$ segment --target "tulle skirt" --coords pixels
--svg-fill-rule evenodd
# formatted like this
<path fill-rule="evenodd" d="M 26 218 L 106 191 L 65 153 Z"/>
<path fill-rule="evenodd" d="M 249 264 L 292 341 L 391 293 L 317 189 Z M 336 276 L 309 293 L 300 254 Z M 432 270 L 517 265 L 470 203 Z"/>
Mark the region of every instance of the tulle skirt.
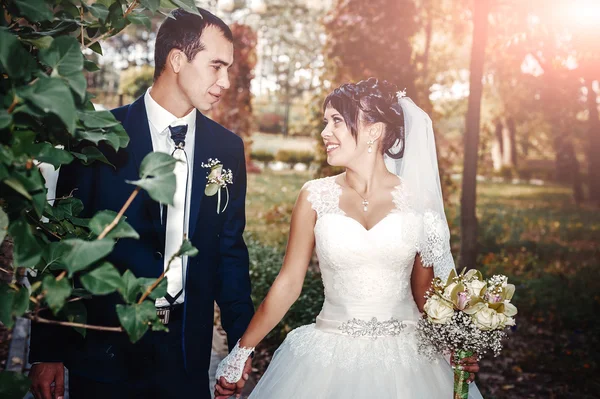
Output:
<path fill-rule="evenodd" d="M 249 399 L 365 399 L 369 398 L 388 399 L 396 398 L 417 399 L 453 399 L 453 371 L 447 360 L 441 357 L 432 361 L 420 355 L 417 350 L 417 343 L 414 331 L 404 331 L 399 336 L 374 338 L 356 338 L 345 335 L 321 331 L 311 324 L 296 329 L 288 334 L 286 339 L 275 353 L 269 367 L 251 394 Z M 478 399 L 482 397 L 475 384 L 470 384 L 469 399 Z"/>

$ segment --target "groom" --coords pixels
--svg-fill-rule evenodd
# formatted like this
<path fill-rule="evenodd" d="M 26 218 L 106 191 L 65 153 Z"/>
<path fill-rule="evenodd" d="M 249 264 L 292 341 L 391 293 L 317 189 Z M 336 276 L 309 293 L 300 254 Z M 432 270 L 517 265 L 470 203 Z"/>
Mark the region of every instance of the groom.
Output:
<path fill-rule="evenodd" d="M 179 9 L 165 19 L 158 32 L 155 48 L 155 73 L 153 86 L 132 104 L 114 110 L 113 114 L 122 123 L 130 138 L 129 147 L 118 152 L 104 151 L 107 157 L 116 168 L 97 162 L 88 168 L 75 163 L 61 169 L 56 197 L 66 195 L 76 187 L 75 196 L 84 203 L 83 217 L 90 217 L 100 210 L 119 211 L 134 188 L 124 181 L 138 179 L 141 160 L 152 151 L 166 152 L 179 160 L 175 170 L 177 185 L 173 206 L 164 206 L 154 201 L 144 192 L 135 199 L 124 215 L 140 236 L 138 240 L 120 239 L 108 260 L 123 272 L 129 268 L 137 277 L 158 277 L 166 267 L 166 262 L 181 244 L 183 237 L 188 237 L 199 252 L 196 257 L 177 259 L 167 274 L 168 285 L 166 297 L 156 299 L 157 313 L 170 332 L 148 332 L 135 344 L 131 344 L 124 333 L 88 330 L 85 338 L 71 329 L 35 324 L 32 331 L 30 360 L 34 365 L 31 370 L 32 390 L 37 399 L 61 398 L 64 394 L 63 363 L 69 370 L 71 399 L 115 398 L 210 398 L 208 371 L 211 352 L 214 300 L 220 306 L 222 324 L 227 333 L 229 346 L 233 347 L 246 328 L 253 314 L 250 290 L 248 251 L 242 237 L 245 224 L 246 173 L 242 139 L 203 115 L 217 104 L 224 91 L 229 88 L 228 69 L 233 61 L 232 32 L 224 22 L 206 10 L 200 10 L 201 17 Z M 88 325 L 119 326 L 114 306 L 122 301 L 117 294 L 85 300 Z M 233 173 L 233 182 L 228 185 L 229 201 L 227 206 L 215 196 L 205 196 L 208 169 L 202 168 L 211 158 Z"/>

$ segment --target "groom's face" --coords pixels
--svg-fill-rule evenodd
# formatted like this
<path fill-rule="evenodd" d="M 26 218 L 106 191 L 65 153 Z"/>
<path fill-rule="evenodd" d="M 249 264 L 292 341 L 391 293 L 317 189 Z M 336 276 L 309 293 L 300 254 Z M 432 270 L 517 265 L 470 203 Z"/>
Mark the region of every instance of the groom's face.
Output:
<path fill-rule="evenodd" d="M 191 61 L 184 62 L 178 75 L 179 86 L 192 106 L 203 112 L 211 110 L 219 101 L 224 91 L 230 87 L 228 71 L 233 61 L 233 44 L 227 40 L 219 29 L 213 26 L 208 26 L 204 30 L 200 38 L 205 50 L 199 51 Z"/>

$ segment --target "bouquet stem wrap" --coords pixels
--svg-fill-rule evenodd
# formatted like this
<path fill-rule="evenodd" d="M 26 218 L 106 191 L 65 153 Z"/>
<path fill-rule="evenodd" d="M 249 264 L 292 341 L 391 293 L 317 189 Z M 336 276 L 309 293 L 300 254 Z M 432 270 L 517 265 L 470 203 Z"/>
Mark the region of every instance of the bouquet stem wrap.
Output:
<path fill-rule="evenodd" d="M 454 394 L 453 399 L 468 399 L 469 387 L 467 380 L 469 377 L 470 373 L 466 371 L 455 368 L 454 371 Z M 455 352 L 454 359 L 454 364 L 458 365 L 460 361 L 466 358 L 473 356 L 473 351 L 458 350 L 460 351 Z"/>

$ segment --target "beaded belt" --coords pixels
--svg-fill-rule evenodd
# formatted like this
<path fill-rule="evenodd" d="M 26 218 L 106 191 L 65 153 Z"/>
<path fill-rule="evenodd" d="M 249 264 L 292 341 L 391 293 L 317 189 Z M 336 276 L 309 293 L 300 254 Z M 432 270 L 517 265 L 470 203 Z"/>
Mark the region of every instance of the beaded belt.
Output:
<path fill-rule="evenodd" d="M 403 321 L 393 318 L 383 321 L 379 321 L 375 316 L 368 321 L 354 318 L 345 322 L 323 319 L 317 316 L 316 324 L 316 328 L 324 331 L 346 335 L 355 338 L 363 337 L 367 338 L 376 339 L 380 337 L 391 337 L 400 335 L 404 328 L 406 328 L 406 323 L 411 324 L 416 324 L 412 321 Z"/>

